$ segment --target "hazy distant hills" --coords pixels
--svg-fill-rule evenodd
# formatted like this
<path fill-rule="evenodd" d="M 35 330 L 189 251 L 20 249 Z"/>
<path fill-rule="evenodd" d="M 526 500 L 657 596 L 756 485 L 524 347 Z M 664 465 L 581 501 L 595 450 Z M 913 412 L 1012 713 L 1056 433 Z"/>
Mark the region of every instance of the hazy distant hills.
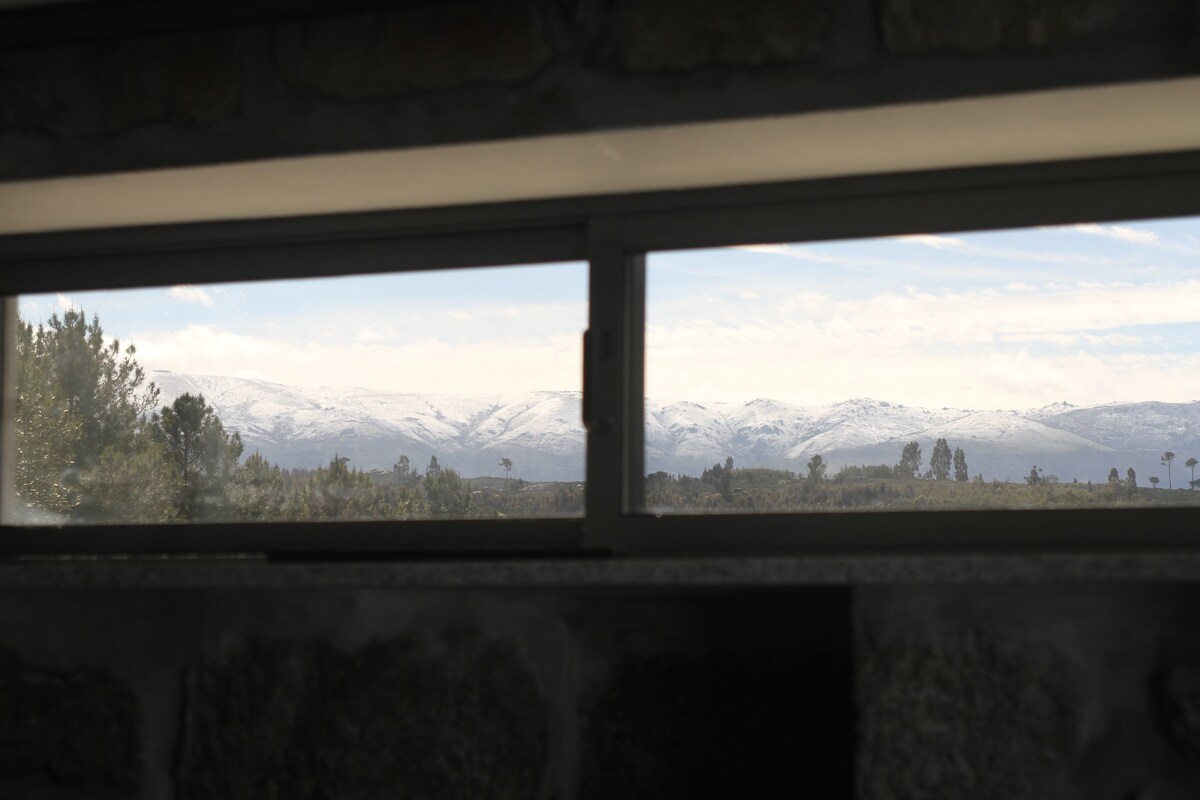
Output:
<path fill-rule="evenodd" d="M 980 472 L 988 479 L 1020 480 L 1034 463 L 1064 480 L 1103 481 L 1114 465 L 1122 475 L 1133 465 L 1143 486 L 1150 475 L 1159 475 L 1166 487 L 1166 469 L 1158 461 L 1167 448 L 1179 454 L 1172 469 L 1175 486 L 1185 485 L 1190 474 L 1183 462 L 1200 454 L 1200 402 L 1178 403 L 1144 402 L 1080 407 L 1062 403 L 1023 411 L 983 411 L 917 408 L 862 398 L 825 406 L 802 407 L 765 399 L 734 403 L 701 403 L 650 399 L 646 406 L 647 470 L 697 475 L 707 466 L 732 456 L 738 466 L 775 466 L 801 472 L 812 454 L 821 453 L 835 471 L 841 464 L 895 464 L 906 442 L 920 441 L 925 467 L 937 437 L 964 450 L 972 476 Z M 229 429 L 240 431 L 248 453 L 255 451 L 284 467 L 310 467 L 327 463 L 337 453 L 363 469 L 389 469 L 402 452 L 421 470 L 432 455 L 467 476 L 498 475 L 501 457 L 514 460 L 513 476 L 533 480 L 580 480 L 584 474 L 584 444 L 579 391 L 549 391 L 512 395 L 411 394 L 382 390 L 290 387 L 263 381 L 160 371 L 153 374 L 165 404 L 185 392 L 202 393 Z"/>

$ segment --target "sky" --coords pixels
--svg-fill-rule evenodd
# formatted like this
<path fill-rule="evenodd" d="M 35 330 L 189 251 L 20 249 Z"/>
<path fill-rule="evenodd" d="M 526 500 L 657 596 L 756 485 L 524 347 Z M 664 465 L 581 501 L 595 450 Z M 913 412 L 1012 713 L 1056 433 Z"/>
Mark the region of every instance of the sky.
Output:
<path fill-rule="evenodd" d="M 768 397 L 805 406 L 860 397 L 928 407 L 1024 409 L 1061 401 L 1082 405 L 1119 401 L 1200 399 L 1200 218 L 828 242 L 653 253 L 647 259 L 647 395 L 706 402 Z M 34 322 L 68 306 L 99 314 L 105 333 L 136 345 L 138 361 L 146 368 L 263 379 L 290 385 L 365 387 L 420 392 L 505 393 L 580 387 L 580 336 L 586 325 L 586 265 L 576 263 L 523 267 L 20 297 L 21 316 Z"/>

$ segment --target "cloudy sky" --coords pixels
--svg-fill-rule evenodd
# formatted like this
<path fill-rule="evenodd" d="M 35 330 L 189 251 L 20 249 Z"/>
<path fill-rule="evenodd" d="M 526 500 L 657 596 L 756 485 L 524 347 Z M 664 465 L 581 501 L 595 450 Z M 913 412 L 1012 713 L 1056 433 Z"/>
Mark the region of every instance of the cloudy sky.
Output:
<path fill-rule="evenodd" d="M 787 245 L 653 254 L 648 259 L 647 391 L 651 396 L 708 401 L 769 397 L 807 405 L 864 396 L 912 405 L 1023 409 L 1061 400 L 1079 404 L 1147 399 L 1200 400 L 1200 219 Z M 581 263 L 533 267 L 22 297 L 21 315 L 35 321 L 69 305 L 99 315 L 106 333 L 137 345 L 139 362 L 150 368 L 266 379 L 292 385 L 363 386 L 422 392 L 513 392 L 580 388 L 580 335 L 586 324 L 586 269 Z"/>
<path fill-rule="evenodd" d="M 796 246 L 765 246 L 652 256 L 648 294 L 648 394 L 701 400 L 770 397 L 811 405 L 859 396 L 929 407 L 1028 408 L 1062 400 L 1078 404 L 1154 399 L 1176 401 L 1200 399 L 1200 219 L 1115 225 L 1085 225 L 1000 232 L 918 236 Z"/>

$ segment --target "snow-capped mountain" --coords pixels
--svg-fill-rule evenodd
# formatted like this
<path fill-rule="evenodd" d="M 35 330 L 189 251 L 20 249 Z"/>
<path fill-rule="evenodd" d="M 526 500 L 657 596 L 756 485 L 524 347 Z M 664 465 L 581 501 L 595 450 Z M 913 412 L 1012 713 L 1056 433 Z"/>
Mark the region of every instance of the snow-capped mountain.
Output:
<path fill-rule="evenodd" d="M 1064 480 L 1104 481 L 1110 468 L 1134 467 L 1143 483 L 1152 473 L 1167 478 L 1159 457 L 1166 448 L 1178 452 L 1175 485 L 1189 477 L 1182 463 L 1200 452 L 1200 402 L 1174 404 L 1155 402 L 1080 407 L 1062 403 L 1024 411 L 984 411 L 948 408 L 928 409 L 857 398 L 832 405 L 805 407 L 762 398 L 736 404 L 647 399 L 646 406 L 646 470 L 696 474 L 731 455 L 739 466 L 771 466 L 801 472 L 810 456 L 820 452 L 834 471 L 843 464 L 895 464 L 906 442 L 918 440 L 926 461 L 938 437 L 965 451 L 971 474 L 982 473 L 987 479 L 1020 480 L 1034 463 Z M 335 455 L 347 456 L 361 469 L 389 469 L 402 453 L 420 470 L 431 456 L 469 476 L 498 474 L 500 458 L 513 459 L 515 476 L 531 480 L 578 480 L 584 476 L 584 433 L 580 420 L 580 393 L 548 391 L 514 395 L 417 394 L 367 389 L 297 388 L 256 380 L 155 371 L 163 405 L 182 393 L 203 394 L 228 429 L 240 432 L 248 453 L 256 451 L 283 467 L 310 467 L 326 463 Z"/>

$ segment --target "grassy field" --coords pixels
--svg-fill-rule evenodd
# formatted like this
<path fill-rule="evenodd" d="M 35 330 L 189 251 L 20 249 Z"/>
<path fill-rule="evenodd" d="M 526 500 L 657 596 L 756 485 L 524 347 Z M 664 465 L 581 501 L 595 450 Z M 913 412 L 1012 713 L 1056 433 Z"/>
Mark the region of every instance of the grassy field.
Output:
<path fill-rule="evenodd" d="M 889 477 L 836 477 L 813 480 L 777 470 L 752 469 L 731 469 L 728 481 L 699 479 L 683 476 L 649 476 L 647 482 L 647 509 L 662 512 L 751 513 L 822 511 L 1072 508 L 1172 506 L 1200 506 L 1200 491 L 1176 488 L 1129 487 L 1124 481 L 1114 484 L 1061 483 L 1044 480 L 1035 485 L 1023 483 L 913 479 Z"/>

